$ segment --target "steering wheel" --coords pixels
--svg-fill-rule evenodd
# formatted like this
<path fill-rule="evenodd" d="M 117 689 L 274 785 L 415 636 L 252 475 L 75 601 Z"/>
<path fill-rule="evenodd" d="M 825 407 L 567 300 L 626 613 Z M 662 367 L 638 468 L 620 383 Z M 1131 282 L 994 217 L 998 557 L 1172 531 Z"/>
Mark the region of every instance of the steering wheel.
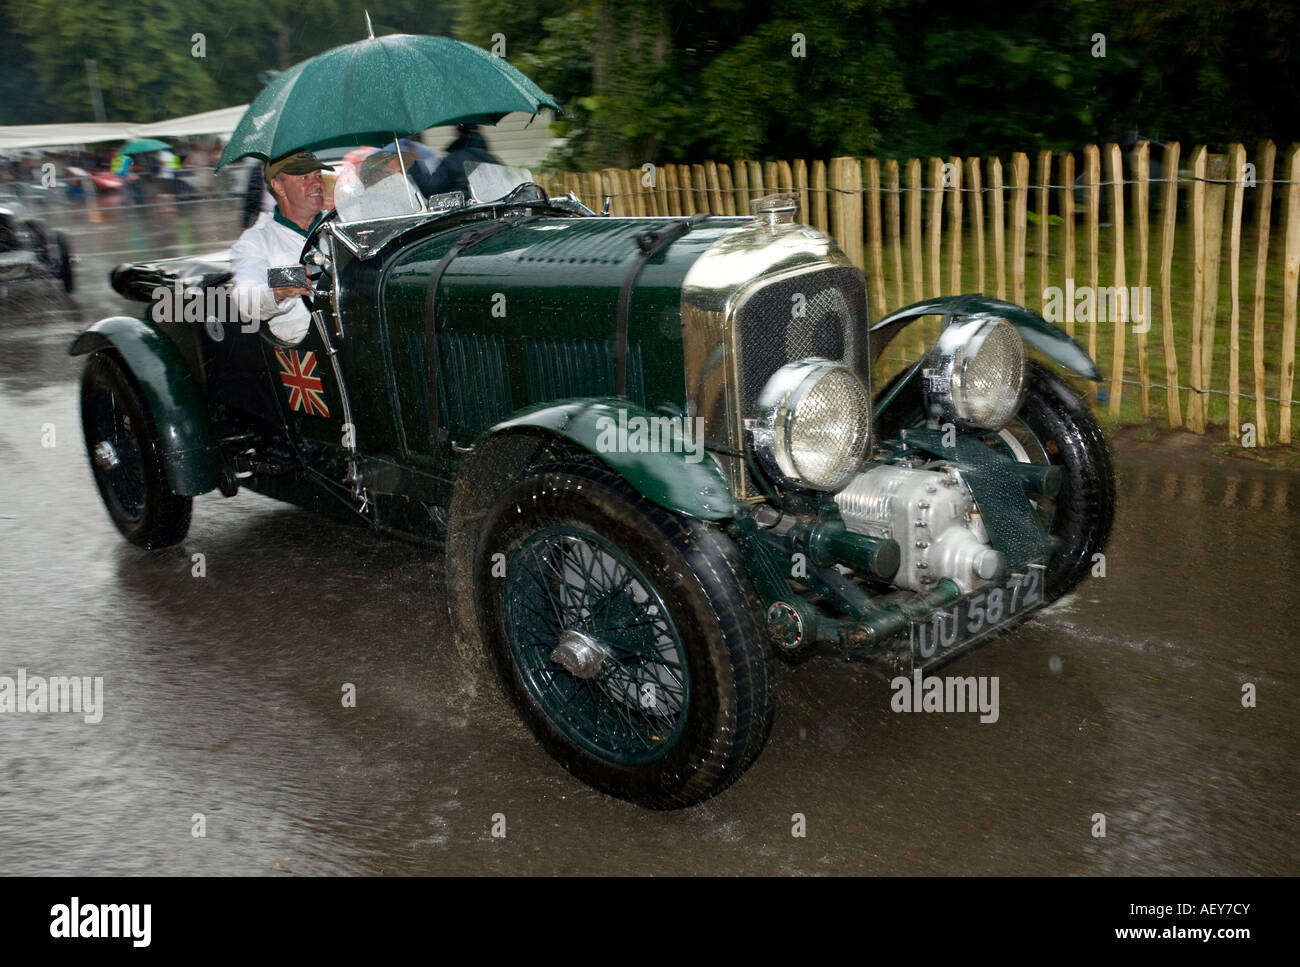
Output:
<path fill-rule="evenodd" d="M 324 214 L 312 228 L 305 240 L 299 256 L 298 262 L 307 268 L 309 279 L 312 283 L 313 297 L 301 296 L 309 312 L 312 310 L 312 302 L 316 294 L 320 293 L 320 288 L 317 282 L 327 274 L 323 271 L 319 271 L 313 278 L 312 267 L 320 268 L 314 260 L 309 261 L 309 254 L 315 248 L 322 228 L 329 222 L 338 218 L 338 209 L 331 209 Z"/>

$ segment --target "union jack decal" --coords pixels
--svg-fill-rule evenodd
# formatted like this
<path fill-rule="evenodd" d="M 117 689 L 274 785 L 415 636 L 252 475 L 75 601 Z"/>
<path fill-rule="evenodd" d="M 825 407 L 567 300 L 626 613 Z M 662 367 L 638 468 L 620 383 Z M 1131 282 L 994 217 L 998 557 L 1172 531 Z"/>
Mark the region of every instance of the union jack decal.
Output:
<path fill-rule="evenodd" d="M 297 350 L 286 350 L 276 347 L 275 352 L 281 371 L 281 381 L 289 390 L 289 405 L 293 410 L 328 418 L 330 414 L 323 397 L 323 384 L 321 379 L 315 375 L 316 361 L 314 352 L 306 352 L 300 357 Z"/>

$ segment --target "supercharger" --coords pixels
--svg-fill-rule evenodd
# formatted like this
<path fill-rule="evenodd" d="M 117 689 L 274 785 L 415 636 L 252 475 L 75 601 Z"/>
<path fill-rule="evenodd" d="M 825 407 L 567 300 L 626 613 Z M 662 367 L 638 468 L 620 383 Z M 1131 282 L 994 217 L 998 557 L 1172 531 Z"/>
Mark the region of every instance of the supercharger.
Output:
<path fill-rule="evenodd" d="M 925 591 L 942 579 L 951 579 L 966 593 L 1002 577 L 1005 569 L 1002 555 L 990 545 L 979 510 L 959 470 L 948 464 L 937 468 L 915 469 L 894 465 L 881 465 L 856 476 L 835 498 L 848 530 L 869 536 L 896 540 L 902 559 L 893 583 L 908 590 Z"/>

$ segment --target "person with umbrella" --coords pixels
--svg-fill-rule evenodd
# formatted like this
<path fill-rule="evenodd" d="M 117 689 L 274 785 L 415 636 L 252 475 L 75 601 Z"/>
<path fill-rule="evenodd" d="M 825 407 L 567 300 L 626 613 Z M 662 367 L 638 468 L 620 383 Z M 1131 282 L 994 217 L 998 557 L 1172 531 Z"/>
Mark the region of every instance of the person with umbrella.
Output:
<path fill-rule="evenodd" d="M 466 168 L 473 163 L 503 164 L 500 160 L 489 152 L 485 140 L 475 124 L 460 124 L 457 129 L 457 138 L 448 145 L 445 155 L 431 175 L 424 175 L 421 169 L 413 167 L 410 173 L 414 175 L 418 187 L 427 196 L 460 190 L 468 200 L 470 193 Z"/>
<path fill-rule="evenodd" d="M 298 150 L 268 162 L 265 171 L 266 184 L 276 201 L 273 211 L 262 213 L 256 222 L 241 235 L 231 250 L 236 299 L 241 313 L 251 320 L 266 321 L 275 336 L 286 342 L 297 342 L 307 333 L 311 316 L 298 296 L 310 296 L 310 289 L 297 286 L 270 287 L 266 281 L 269 268 L 298 264 L 304 241 L 321 216 L 325 198 L 322 171 L 332 171 L 333 167 L 322 162 L 310 151 Z"/>
<path fill-rule="evenodd" d="M 244 233 L 232 251 L 238 295 L 253 298 L 254 318 L 271 320 L 272 333 L 285 339 L 302 338 L 311 319 L 298 296 L 307 293 L 298 287 L 269 288 L 264 277 L 268 267 L 297 263 L 303 241 L 325 200 L 319 170 L 332 168 L 319 162 L 310 150 L 361 144 L 384 144 L 406 133 L 446 123 L 494 123 L 515 110 L 535 114 L 544 108 L 558 109 L 558 105 L 519 71 L 487 51 L 449 38 L 403 34 L 377 37 L 370 28 L 366 39 L 331 49 L 277 74 L 249 105 L 223 152 L 217 168 L 249 156 L 268 161 L 267 173 L 315 180 L 284 183 L 276 193 L 277 207 Z M 401 169 L 410 167 L 400 140 L 396 144 Z"/>

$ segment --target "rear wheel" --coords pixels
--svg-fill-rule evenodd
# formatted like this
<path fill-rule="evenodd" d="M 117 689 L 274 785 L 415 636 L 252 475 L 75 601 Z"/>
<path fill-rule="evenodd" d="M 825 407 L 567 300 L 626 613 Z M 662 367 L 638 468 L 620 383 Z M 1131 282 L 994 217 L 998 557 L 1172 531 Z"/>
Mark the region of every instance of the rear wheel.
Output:
<path fill-rule="evenodd" d="M 83 430 L 93 475 L 109 515 L 121 533 L 130 542 L 151 550 L 179 543 L 188 532 L 192 509 L 192 497 L 174 494 L 167 482 L 160 456 L 156 430 L 136 384 L 117 359 L 104 351 L 90 356 L 82 381 L 81 400 Z"/>
<path fill-rule="evenodd" d="M 673 514 L 639 496 L 608 468 L 564 462 L 544 469 L 506 489 L 484 520 L 474 564 L 479 626 L 504 686 L 541 744 L 574 775 L 606 793 L 657 809 L 687 806 L 723 791 L 756 759 L 770 732 L 773 709 L 766 643 L 755 618 L 755 597 L 731 541 L 714 526 Z"/>

